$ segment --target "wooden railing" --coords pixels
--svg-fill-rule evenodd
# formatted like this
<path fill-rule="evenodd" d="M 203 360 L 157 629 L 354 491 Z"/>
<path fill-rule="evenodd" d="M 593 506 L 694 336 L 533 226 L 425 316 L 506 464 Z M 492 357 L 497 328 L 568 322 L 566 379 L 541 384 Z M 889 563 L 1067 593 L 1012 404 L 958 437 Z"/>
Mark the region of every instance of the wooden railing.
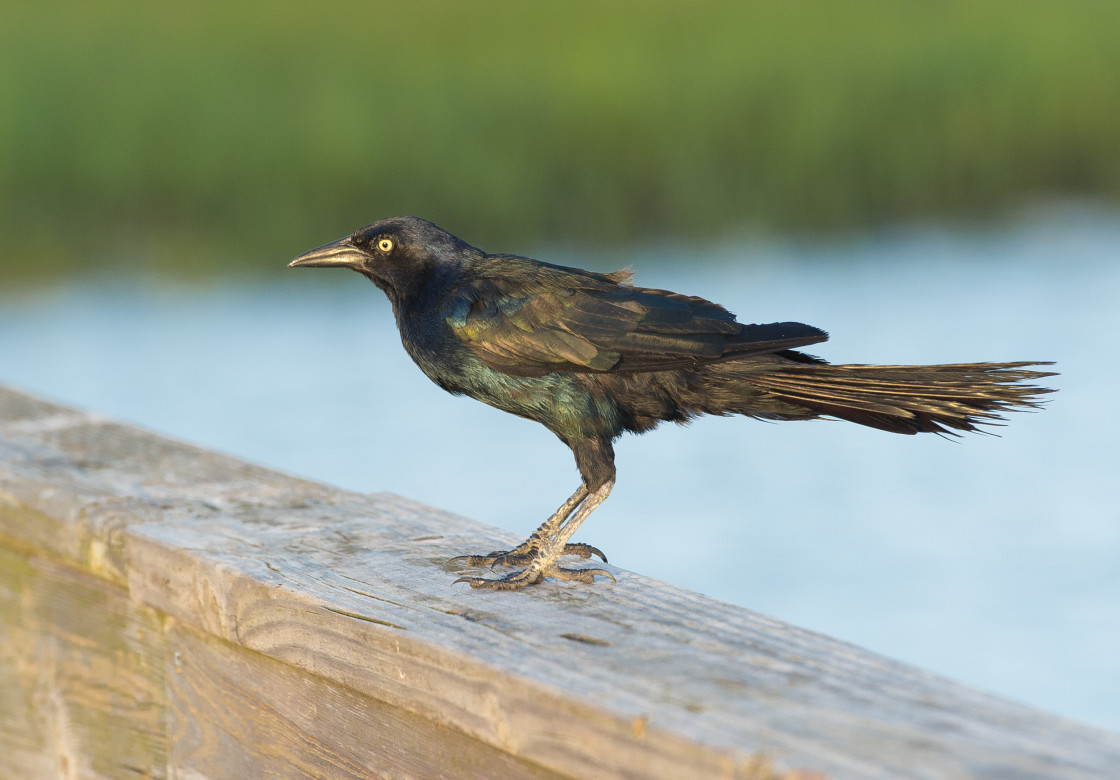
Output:
<path fill-rule="evenodd" d="M 455 585 L 445 560 L 464 551 L 495 549 L 514 540 L 509 534 L 390 494 L 360 495 L 278 473 L 0 388 L 0 777 L 213 778 L 310 777 L 592 778 L 1120 777 L 1120 737 L 1033 710 L 764 616 L 622 570 L 616 583 L 550 583 L 517 593 L 482 592 Z"/>

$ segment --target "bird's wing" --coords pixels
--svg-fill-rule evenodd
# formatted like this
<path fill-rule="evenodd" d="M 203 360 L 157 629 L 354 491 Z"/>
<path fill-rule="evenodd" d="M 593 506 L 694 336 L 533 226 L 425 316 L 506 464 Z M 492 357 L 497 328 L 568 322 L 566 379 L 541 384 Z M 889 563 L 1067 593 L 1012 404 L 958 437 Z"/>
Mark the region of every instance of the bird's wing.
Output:
<path fill-rule="evenodd" d="M 534 263 L 530 279 L 497 274 L 474 280 L 458 287 L 443 309 L 444 318 L 462 344 L 490 367 L 512 375 L 535 376 L 555 371 L 596 372 L 619 371 L 654 371 L 718 361 L 731 355 L 779 351 L 825 340 L 827 333 L 799 323 L 741 325 L 725 308 L 701 298 L 629 286 L 629 271 L 601 274 Z"/>

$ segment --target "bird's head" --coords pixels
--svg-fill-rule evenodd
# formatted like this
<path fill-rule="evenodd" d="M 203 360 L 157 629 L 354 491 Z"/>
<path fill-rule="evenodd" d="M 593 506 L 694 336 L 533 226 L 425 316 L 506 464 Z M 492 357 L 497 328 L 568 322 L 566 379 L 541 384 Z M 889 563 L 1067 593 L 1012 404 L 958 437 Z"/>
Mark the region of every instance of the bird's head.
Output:
<path fill-rule="evenodd" d="M 455 275 L 479 251 L 429 221 L 416 217 L 391 217 L 361 228 L 348 236 L 304 253 L 290 262 L 288 267 L 339 267 L 352 269 L 366 276 L 385 292 L 396 305 L 423 292 L 424 288 Z"/>

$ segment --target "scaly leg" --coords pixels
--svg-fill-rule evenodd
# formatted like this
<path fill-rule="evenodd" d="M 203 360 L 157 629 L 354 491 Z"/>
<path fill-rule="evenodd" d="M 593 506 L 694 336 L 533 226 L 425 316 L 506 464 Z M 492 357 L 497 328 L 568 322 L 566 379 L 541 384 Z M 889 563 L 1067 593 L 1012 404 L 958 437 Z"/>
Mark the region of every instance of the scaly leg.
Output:
<path fill-rule="evenodd" d="M 584 486 L 571 497 L 559 511 L 542 526 L 539 532 L 551 523 L 558 525 L 563 520 L 555 520 L 582 492 L 583 496 L 567 509 L 570 516 L 566 523 L 559 527 L 543 546 L 528 556 L 528 563 L 523 570 L 513 572 L 499 579 L 489 579 L 477 577 L 463 577 L 454 582 L 468 582 L 472 588 L 483 588 L 497 590 L 513 590 L 539 583 L 546 577 L 592 583 L 596 574 L 614 579 L 610 573 L 602 569 L 571 569 L 560 567 L 557 563 L 560 557 L 568 552 L 568 541 L 582 523 L 609 495 L 614 484 L 613 479 L 590 492 Z"/>
<path fill-rule="evenodd" d="M 495 551 L 485 555 L 469 555 L 453 557 L 449 562 L 462 562 L 470 566 L 526 566 L 545 549 L 560 530 L 561 525 L 590 494 L 585 484 L 581 484 L 568 500 L 521 544 L 509 551 Z M 605 555 L 596 547 L 585 544 L 578 543 L 564 545 L 561 555 L 578 555 L 583 558 L 589 558 L 594 554 L 606 562 Z"/>

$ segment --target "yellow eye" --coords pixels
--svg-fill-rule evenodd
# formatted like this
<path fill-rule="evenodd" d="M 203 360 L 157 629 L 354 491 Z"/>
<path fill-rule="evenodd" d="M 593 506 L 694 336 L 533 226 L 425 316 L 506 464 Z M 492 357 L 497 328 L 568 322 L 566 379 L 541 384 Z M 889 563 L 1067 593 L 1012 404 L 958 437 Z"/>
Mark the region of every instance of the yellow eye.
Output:
<path fill-rule="evenodd" d="M 379 250 L 383 252 L 388 252 L 392 250 L 394 245 L 392 240 L 387 238 L 383 238 L 379 240 L 377 245 Z"/>

